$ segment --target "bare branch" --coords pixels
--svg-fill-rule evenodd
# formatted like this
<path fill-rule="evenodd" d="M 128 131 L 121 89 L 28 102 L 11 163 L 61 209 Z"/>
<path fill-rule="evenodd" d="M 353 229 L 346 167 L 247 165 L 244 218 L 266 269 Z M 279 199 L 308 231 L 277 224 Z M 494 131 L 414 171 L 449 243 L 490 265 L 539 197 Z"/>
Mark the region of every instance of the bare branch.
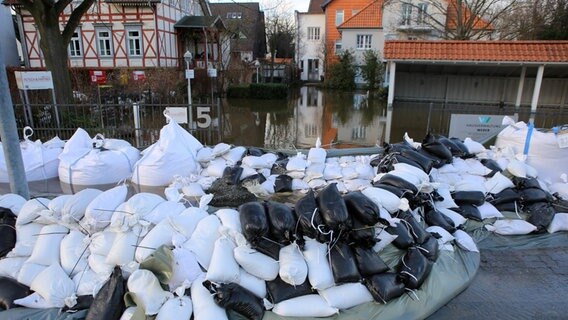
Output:
<path fill-rule="evenodd" d="M 56 2 L 54 7 L 57 13 L 58 14 L 59 14 L 74 0 L 60 0 Z"/>
<path fill-rule="evenodd" d="M 84 0 L 78 7 L 74 9 L 69 18 L 66 24 L 62 34 L 64 40 L 64 44 L 67 45 L 70 41 L 72 37 L 75 30 L 79 24 L 82 16 L 86 13 L 96 0 Z"/>

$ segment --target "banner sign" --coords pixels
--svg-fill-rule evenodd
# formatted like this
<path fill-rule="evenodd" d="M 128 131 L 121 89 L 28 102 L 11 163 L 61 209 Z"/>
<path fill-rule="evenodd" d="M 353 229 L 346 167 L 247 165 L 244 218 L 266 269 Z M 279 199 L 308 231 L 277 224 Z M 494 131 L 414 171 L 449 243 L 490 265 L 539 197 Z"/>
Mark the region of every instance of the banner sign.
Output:
<path fill-rule="evenodd" d="M 145 79 L 145 71 L 133 71 L 133 80 L 136 81 L 144 81 Z"/>
<path fill-rule="evenodd" d="M 90 78 L 92 83 L 95 83 L 100 85 L 102 84 L 106 84 L 106 71 L 96 70 L 90 70 L 89 72 Z"/>
<path fill-rule="evenodd" d="M 508 115 L 490 115 L 468 114 L 452 114 L 450 122 L 449 137 L 455 137 L 463 140 L 468 137 L 476 141 L 481 142 L 498 134 L 505 126 L 502 125 L 503 118 Z M 509 116 L 517 121 L 518 116 Z"/>
<path fill-rule="evenodd" d="M 23 90 L 33 90 L 52 89 L 54 88 L 53 84 L 52 75 L 50 71 L 44 71 L 22 72 L 16 71 L 15 74 L 18 89 Z"/>

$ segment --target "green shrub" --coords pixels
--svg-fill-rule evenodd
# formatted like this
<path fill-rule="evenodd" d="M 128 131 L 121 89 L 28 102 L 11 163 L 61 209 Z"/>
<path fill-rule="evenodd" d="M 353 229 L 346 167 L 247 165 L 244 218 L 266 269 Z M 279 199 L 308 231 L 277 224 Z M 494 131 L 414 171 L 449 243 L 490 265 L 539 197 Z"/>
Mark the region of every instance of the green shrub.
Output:
<path fill-rule="evenodd" d="M 250 84 L 250 93 L 249 97 L 255 99 L 261 99 L 265 100 L 276 99 L 286 99 L 288 94 L 288 88 L 286 84 L 264 83 L 257 84 Z"/>
<path fill-rule="evenodd" d="M 227 97 L 230 98 L 249 98 L 250 92 L 249 85 L 235 85 L 233 86 L 229 86 L 228 90 L 227 91 Z"/>
<path fill-rule="evenodd" d="M 356 69 L 354 63 L 354 56 L 349 50 L 345 50 L 339 57 L 339 61 L 332 64 L 329 69 L 327 73 L 327 77 L 325 81 L 325 86 L 329 88 L 344 90 L 353 90 L 355 87 L 355 83 Z"/>

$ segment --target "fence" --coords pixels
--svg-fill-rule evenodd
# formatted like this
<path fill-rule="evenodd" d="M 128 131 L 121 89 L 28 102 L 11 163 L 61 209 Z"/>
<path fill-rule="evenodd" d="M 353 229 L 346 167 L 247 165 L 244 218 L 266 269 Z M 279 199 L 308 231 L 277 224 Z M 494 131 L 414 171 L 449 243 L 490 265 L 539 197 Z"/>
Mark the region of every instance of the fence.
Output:
<path fill-rule="evenodd" d="M 92 137 L 99 132 L 108 138 L 121 139 L 128 141 L 137 148 L 142 149 L 159 140 L 159 131 L 166 123 L 165 112 L 175 119 L 178 123 L 199 140 L 208 144 L 215 143 L 220 140 L 222 129 L 220 104 L 217 100 L 216 104 L 210 104 L 176 105 L 171 104 L 165 105 L 131 103 L 117 104 L 106 104 L 56 105 L 15 105 L 15 116 L 20 135 L 25 125 L 34 128 L 34 135 L 31 139 L 39 139 L 46 141 L 56 136 L 64 140 L 69 139 L 79 127 L 87 131 Z"/>

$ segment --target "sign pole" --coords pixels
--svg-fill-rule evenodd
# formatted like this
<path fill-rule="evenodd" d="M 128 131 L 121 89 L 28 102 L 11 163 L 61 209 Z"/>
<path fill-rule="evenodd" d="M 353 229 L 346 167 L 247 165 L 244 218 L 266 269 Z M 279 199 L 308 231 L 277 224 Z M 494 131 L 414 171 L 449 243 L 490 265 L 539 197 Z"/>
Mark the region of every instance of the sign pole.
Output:
<path fill-rule="evenodd" d="M 58 108 L 56 100 L 56 98 L 55 94 L 54 89 L 51 89 L 52 97 L 54 108 L 55 115 L 56 119 L 57 128 L 60 129 L 60 120 L 59 115 Z M 60 130 L 58 130 L 58 135 L 60 132 Z"/>
<path fill-rule="evenodd" d="M 31 107 L 29 102 L 29 98 L 27 92 L 28 91 L 24 89 L 24 95 L 25 101 L 24 110 L 28 117 L 29 123 L 26 124 L 30 126 L 33 128 L 34 126 L 33 118 L 32 116 Z"/>

